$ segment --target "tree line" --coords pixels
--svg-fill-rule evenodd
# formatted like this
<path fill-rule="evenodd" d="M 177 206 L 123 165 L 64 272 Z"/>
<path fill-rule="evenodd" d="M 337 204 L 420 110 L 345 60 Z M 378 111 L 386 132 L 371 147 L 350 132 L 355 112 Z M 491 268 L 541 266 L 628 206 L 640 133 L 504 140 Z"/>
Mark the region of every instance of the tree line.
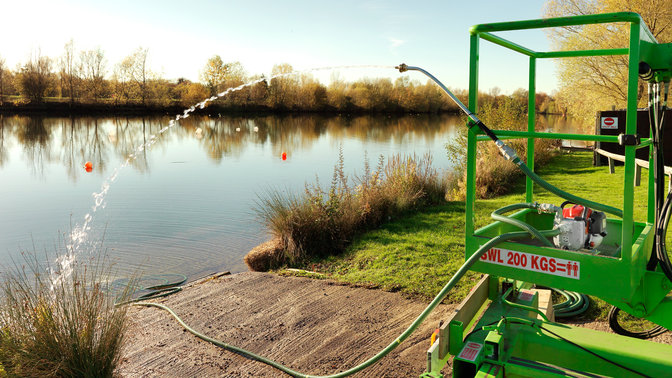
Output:
<path fill-rule="evenodd" d="M 115 64 L 110 64 L 101 48 L 77 51 L 72 40 L 65 44 L 62 56 L 52 58 L 35 51 L 29 59 L 12 70 L 5 65 L 4 59 L 0 58 L 0 106 L 6 108 L 38 103 L 55 102 L 83 105 L 89 104 L 119 106 L 127 105 L 161 107 L 177 106 L 188 107 L 231 88 L 253 81 L 258 82 L 213 101 L 211 106 L 220 110 L 235 110 L 280 111 L 284 112 L 305 111 L 313 112 L 424 113 L 458 112 L 457 106 L 431 82 L 421 83 L 402 76 L 393 81 L 388 78 L 362 79 L 349 83 L 338 78 L 338 74 L 333 74 L 330 84 L 326 85 L 307 73 L 294 72 L 293 67 L 287 63 L 275 65 L 268 79 L 263 75 L 249 75 L 239 62 L 225 62 L 218 54 L 209 59 L 200 72 L 199 82 L 194 82 L 187 79 L 167 80 L 148 66 L 149 49 L 139 47 Z M 538 96 L 537 110 L 543 112 L 556 112 L 552 98 L 544 93 Z M 495 89 L 481 95 L 484 100 L 496 100 L 500 91 Z M 467 91 L 456 90 L 457 95 L 466 103 Z M 513 94 L 517 97 L 526 93 L 522 89 Z M 520 106 L 527 107 L 526 100 Z"/>

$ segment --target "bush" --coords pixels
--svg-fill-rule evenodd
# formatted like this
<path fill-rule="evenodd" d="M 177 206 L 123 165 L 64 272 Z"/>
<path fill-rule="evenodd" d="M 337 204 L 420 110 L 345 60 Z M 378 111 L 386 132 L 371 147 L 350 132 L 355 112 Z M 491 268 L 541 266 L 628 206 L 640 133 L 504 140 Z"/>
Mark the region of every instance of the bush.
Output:
<path fill-rule="evenodd" d="M 279 263 L 295 263 L 310 257 L 319 256 L 321 257 L 342 252 L 355 235 L 377 226 L 398 214 L 420 207 L 438 203 L 445 201 L 446 182 L 440 178 L 438 173 L 431 165 L 432 160 L 430 155 L 426 155 L 422 158 L 394 156 L 385 163 L 382 155 L 375 170 L 371 172 L 367 160 L 365 164 L 363 176 L 354 178 L 353 185 L 348 184 L 349 178 L 344 174 L 343 155 L 341 150 L 329 191 L 325 192 L 318 183 L 306 186 L 303 195 L 284 194 L 276 190 L 259 197 L 256 210 L 261 219 L 276 238 L 280 239 L 285 253 Z"/>
<path fill-rule="evenodd" d="M 71 274 L 55 270 L 50 265 L 39 262 L 34 254 L 23 253 L 24 265 L 16 266 L 5 273 L 1 284 L 3 295 L 0 310 L 2 314 L 0 322 L 0 361 L 9 376 L 111 377 L 119 361 L 126 327 L 126 306 L 115 307 L 113 298 L 109 293 L 106 281 L 110 276 L 109 265 L 105 259 L 96 256 L 84 264 L 74 261 Z M 121 296 L 126 297 L 128 293 L 127 288 Z"/>

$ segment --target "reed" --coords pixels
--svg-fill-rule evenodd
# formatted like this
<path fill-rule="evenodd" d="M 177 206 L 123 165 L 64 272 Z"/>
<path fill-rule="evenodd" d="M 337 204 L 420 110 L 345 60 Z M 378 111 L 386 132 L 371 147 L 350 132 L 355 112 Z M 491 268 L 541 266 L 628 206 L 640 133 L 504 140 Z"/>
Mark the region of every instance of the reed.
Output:
<path fill-rule="evenodd" d="M 13 267 L 4 272 L 0 285 L 3 295 L 0 301 L 0 362 L 9 376 L 104 377 L 112 377 L 120 359 L 121 349 L 125 341 L 124 334 L 127 327 L 126 306 L 115 307 L 115 299 L 126 299 L 130 293 L 128 287 L 116 298 L 110 294 L 109 279 L 112 273 L 109 261 L 100 255 L 73 262 L 72 274 L 57 271 L 55 260 L 46 258 L 46 263 L 39 260 L 36 254 L 23 252 L 21 264 L 15 263 Z"/>

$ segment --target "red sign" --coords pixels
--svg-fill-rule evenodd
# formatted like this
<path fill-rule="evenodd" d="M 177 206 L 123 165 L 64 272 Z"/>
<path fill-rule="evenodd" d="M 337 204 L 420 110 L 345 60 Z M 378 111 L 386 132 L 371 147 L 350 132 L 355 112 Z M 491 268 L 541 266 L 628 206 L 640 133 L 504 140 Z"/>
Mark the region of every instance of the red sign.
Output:
<path fill-rule="evenodd" d="M 601 128 L 604 129 L 618 129 L 618 119 L 614 117 L 601 117 Z"/>
<path fill-rule="evenodd" d="M 458 358 L 474 362 L 476 359 L 483 346 L 484 345 L 477 343 L 473 342 L 469 342 L 465 344 L 462 350 L 458 356 Z"/>

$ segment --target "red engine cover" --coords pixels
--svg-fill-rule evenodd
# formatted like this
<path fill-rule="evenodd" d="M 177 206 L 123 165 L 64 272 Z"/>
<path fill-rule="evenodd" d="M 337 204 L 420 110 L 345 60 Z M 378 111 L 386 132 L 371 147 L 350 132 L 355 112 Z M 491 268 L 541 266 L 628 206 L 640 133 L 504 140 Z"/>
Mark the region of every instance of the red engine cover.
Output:
<path fill-rule="evenodd" d="M 572 218 L 581 217 L 586 219 L 586 221 L 592 212 L 593 211 L 589 208 L 586 214 L 584 214 L 584 210 L 585 210 L 584 206 L 578 204 L 573 206 L 572 207 L 563 209 L 563 217 L 566 218 Z"/>

